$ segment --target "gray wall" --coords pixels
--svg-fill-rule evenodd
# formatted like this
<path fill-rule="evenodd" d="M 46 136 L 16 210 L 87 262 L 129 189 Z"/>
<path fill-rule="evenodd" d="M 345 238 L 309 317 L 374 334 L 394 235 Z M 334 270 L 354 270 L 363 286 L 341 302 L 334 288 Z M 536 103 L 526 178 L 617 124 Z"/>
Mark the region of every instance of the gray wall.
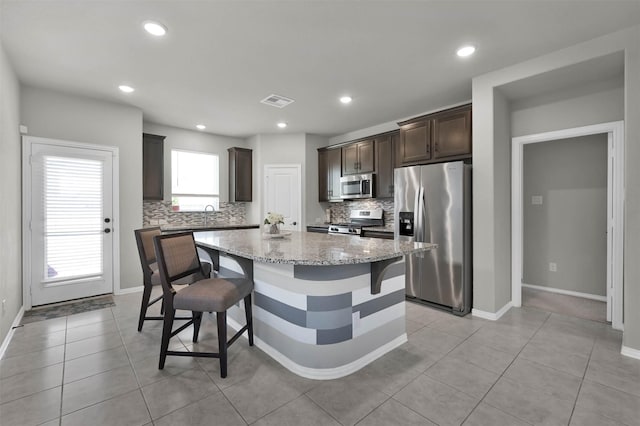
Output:
<path fill-rule="evenodd" d="M 622 79 L 613 79 L 594 84 L 574 88 L 541 96 L 516 101 L 511 104 L 511 131 L 513 137 L 546 132 L 555 130 L 578 127 L 591 124 L 618 121 L 624 119 L 624 83 Z"/>
<path fill-rule="evenodd" d="M 21 218 L 21 141 L 19 130 L 20 118 L 20 88 L 18 80 L 8 61 L 1 43 L 0 44 L 0 153 L 0 192 L 2 199 L 0 206 L 0 299 L 6 301 L 0 312 L 0 342 L 4 341 L 16 316 L 22 305 L 22 271 Z"/>
<path fill-rule="evenodd" d="M 171 199 L 171 149 L 178 149 L 215 154 L 219 156 L 220 186 L 220 200 L 224 202 L 228 201 L 229 180 L 228 169 L 228 153 L 227 149 L 231 147 L 241 147 L 246 148 L 248 145 L 245 139 L 218 135 L 146 122 L 143 125 L 144 132 L 159 135 L 166 136 L 164 143 L 164 199 L 168 201 Z"/>
<path fill-rule="evenodd" d="M 29 135 L 71 141 L 119 147 L 120 253 L 120 285 L 121 289 L 142 286 L 142 275 L 133 230 L 142 226 L 142 111 L 134 107 L 66 94 L 54 91 L 30 87 L 22 87 L 21 100 L 21 113 L 22 123 L 28 126 Z"/>
<path fill-rule="evenodd" d="M 540 143 L 526 144 L 524 148 L 523 167 L 523 283 L 602 296 L 606 296 L 607 222 L 607 134 L 602 134 Z M 543 197 L 542 205 L 533 205 L 531 200 L 534 195 Z M 557 272 L 549 271 L 549 262 L 557 263 Z"/>
<path fill-rule="evenodd" d="M 495 313 L 504 307 L 499 301 L 505 299 L 510 300 L 510 282 L 495 281 L 490 273 L 476 273 L 497 264 L 503 269 L 495 274 L 509 273 L 509 265 L 500 265 L 497 259 L 510 259 L 510 247 L 501 243 L 492 231 L 495 227 L 506 225 L 497 221 L 509 214 L 502 209 L 510 205 L 510 192 L 507 186 L 496 184 L 500 178 L 510 183 L 509 165 L 497 165 L 498 158 L 491 155 L 496 145 L 503 148 L 498 131 L 494 131 L 495 119 L 503 111 L 494 111 L 494 90 L 510 83 L 539 75 L 554 70 L 617 52 L 624 51 L 625 187 L 626 185 L 625 204 L 624 305 L 624 330 L 623 344 L 632 349 L 640 350 L 640 310 L 636 306 L 640 296 L 640 263 L 636 259 L 640 246 L 640 186 L 633 183 L 640 181 L 640 168 L 635 166 L 640 160 L 640 122 L 637 118 L 640 114 L 640 43 L 640 25 L 588 41 L 524 62 L 474 78 L 472 84 L 473 100 L 474 176 L 473 186 L 474 251 L 474 309 Z M 558 112 L 560 121 L 564 113 L 569 117 L 578 116 L 578 112 L 565 109 Z M 492 170 L 500 170 L 499 175 L 494 176 Z M 479 294 L 489 294 L 489 297 L 475 297 Z M 505 293 L 500 296 L 491 297 L 496 293 Z M 478 257 L 478 249 L 482 249 L 482 255 Z M 580 103 L 576 101 L 576 108 L 581 108 Z"/>

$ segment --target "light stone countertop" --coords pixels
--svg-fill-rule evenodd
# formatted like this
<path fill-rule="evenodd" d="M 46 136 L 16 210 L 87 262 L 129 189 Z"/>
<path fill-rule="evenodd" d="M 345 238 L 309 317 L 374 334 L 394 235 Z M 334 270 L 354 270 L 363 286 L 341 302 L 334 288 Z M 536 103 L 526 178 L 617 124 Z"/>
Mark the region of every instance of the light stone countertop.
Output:
<path fill-rule="evenodd" d="M 187 224 L 183 225 L 176 225 L 168 224 L 160 225 L 162 231 L 188 231 L 192 230 L 194 231 L 201 230 L 222 230 L 230 228 L 236 229 L 237 228 L 258 228 L 261 226 L 258 224 L 236 223 L 220 222 L 213 222 L 206 225 L 203 224 L 199 225 L 191 225 Z"/>
<path fill-rule="evenodd" d="M 194 233 L 197 244 L 260 262 L 302 265 L 332 265 L 366 263 L 384 260 L 419 252 L 424 252 L 436 248 L 437 244 L 423 243 L 416 243 L 393 240 L 360 238 L 349 235 L 334 235 L 308 232 L 288 231 L 292 233 L 284 238 L 272 239 L 260 229 L 250 229 L 246 230 L 208 231 Z"/>

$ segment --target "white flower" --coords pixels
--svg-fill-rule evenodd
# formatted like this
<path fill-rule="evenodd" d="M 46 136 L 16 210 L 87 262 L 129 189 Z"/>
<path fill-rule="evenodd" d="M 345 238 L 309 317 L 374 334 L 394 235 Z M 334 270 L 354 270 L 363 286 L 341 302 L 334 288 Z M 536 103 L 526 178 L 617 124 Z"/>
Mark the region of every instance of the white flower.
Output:
<path fill-rule="evenodd" d="M 264 220 L 264 224 L 284 224 L 284 217 L 283 215 L 278 213 L 269 212 Z"/>

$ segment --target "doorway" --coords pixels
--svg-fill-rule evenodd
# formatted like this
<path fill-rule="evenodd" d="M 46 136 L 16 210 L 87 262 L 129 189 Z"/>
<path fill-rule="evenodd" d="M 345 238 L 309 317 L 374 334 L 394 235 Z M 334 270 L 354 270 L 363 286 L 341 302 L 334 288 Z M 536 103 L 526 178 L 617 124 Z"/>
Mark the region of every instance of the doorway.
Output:
<path fill-rule="evenodd" d="M 301 166 L 297 164 L 290 165 L 264 165 L 264 172 L 265 179 L 264 184 L 264 207 L 263 218 L 269 212 L 281 213 L 284 217 L 284 224 L 280 227 L 285 230 L 293 230 L 300 231 L 302 226 L 301 221 L 302 212 L 301 199 Z"/>
<path fill-rule="evenodd" d="M 117 195 L 118 182 L 117 165 L 117 148 L 92 145 L 28 136 L 23 137 L 23 251 L 24 305 L 26 311 L 36 306 L 103 294 L 112 293 L 117 275 L 113 272 L 117 267 L 118 238 Z"/>
<path fill-rule="evenodd" d="M 555 142 L 554 147 L 566 146 L 568 139 L 575 138 L 574 143 L 580 141 L 595 143 L 594 135 L 602 135 L 606 140 L 606 178 L 606 196 L 602 194 L 602 199 L 606 199 L 606 218 L 602 218 L 602 232 L 607 234 L 601 238 L 602 246 L 606 245 L 606 254 L 603 246 L 601 256 L 607 259 L 600 273 L 607 283 L 604 289 L 585 291 L 592 294 L 604 293 L 601 298 L 606 304 L 606 320 L 611 322 L 613 328 L 622 329 L 623 325 L 622 299 L 623 203 L 622 195 L 623 181 L 623 121 L 596 125 L 513 138 L 512 154 L 512 306 L 522 306 L 522 288 L 524 282 L 529 292 L 543 289 L 570 296 L 585 296 L 579 292 L 554 288 L 535 287 L 526 281 L 533 276 L 531 263 L 532 257 L 530 244 L 525 251 L 524 237 L 528 233 L 531 237 L 531 221 L 526 232 L 524 227 L 525 203 L 527 201 L 527 213 L 532 217 L 530 212 L 542 206 L 546 201 L 542 195 L 528 194 L 524 186 L 524 151 L 534 152 L 532 144 Z M 593 204 L 599 198 L 588 191 L 565 191 L 564 196 L 560 193 L 550 194 L 563 202 L 567 202 L 566 198 L 573 197 L 584 205 L 584 199 Z M 560 276 L 558 266 L 552 259 L 546 259 L 551 276 Z M 578 218 L 565 217 L 561 222 L 567 227 L 577 226 Z M 570 260 L 572 253 L 558 254 Z M 555 242 L 553 249 L 557 251 L 562 242 Z M 594 239 L 600 241 L 597 233 L 591 232 Z M 576 273 L 585 272 L 573 267 Z M 595 253 L 583 253 L 587 255 L 599 256 Z M 525 264 L 530 271 L 525 275 Z M 546 269 L 547 264 L 543 262 Z"/>

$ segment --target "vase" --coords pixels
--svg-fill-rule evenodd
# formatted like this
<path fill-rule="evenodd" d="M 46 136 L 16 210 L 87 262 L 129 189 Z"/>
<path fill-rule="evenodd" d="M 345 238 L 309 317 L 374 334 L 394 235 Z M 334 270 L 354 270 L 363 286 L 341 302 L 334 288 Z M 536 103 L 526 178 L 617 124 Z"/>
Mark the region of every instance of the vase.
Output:
<path fill-rule="evenodd" d="M 271 224 L 269 228 L 269 234 L 279 234 L 280 232 L 279 225 L 277 224 Z"/>

